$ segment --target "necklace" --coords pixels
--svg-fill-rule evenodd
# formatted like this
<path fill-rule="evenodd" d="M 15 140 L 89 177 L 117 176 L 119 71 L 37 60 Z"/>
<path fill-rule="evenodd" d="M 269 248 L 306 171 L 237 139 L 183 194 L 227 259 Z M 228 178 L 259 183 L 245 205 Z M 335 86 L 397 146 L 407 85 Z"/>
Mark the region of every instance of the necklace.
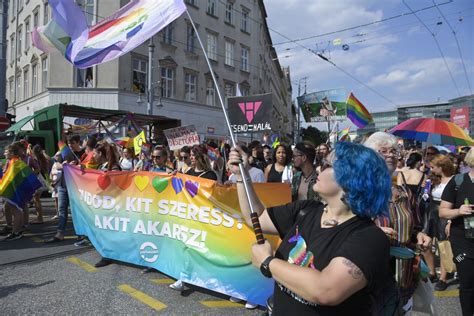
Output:
<path fill-rule="evenodd" d="M 323 226 L 335 227 L 335 226 L 339 225 L 339 221 L 335 219 L 325 219 L 327 220 L 323 220 Z M 326 205 L 323 210 L 326 215 L 328 212 L 328 208 Z"/>
<path fill-rule="evenodd" d="M 315 170 L 313 170 L 307 177 L 303 175 L 305 174 L 302 175 L 304 179 L 304 182 L 307 183 L 312 180 L 313 177 L 315 173 Z"/>

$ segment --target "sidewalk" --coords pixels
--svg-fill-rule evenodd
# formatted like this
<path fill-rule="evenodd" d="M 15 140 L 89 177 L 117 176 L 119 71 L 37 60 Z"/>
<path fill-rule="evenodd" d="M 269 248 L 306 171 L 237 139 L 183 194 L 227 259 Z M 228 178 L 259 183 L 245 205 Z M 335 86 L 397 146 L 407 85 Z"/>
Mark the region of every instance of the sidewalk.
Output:
<path fill-rule="evenodd" d="M 55 235 L 58 221 L 50 219 L 56 214 L 54 207 L 54 202 L 52 198 L 42 198 L 44 224 L 29 225 L 28 229 L 24 233 L 24 237 L 14 241 L 3 241 L 7 235 L 0 236 L 0 266 L 3 266 L 56 256 L 64 253 L 75 252 L 81 252 L 92 247 L 78 247 L 74 246 L 76 239 L 72 223 L 71 216 L 68 218 L 68 222 L 66 230 L 66 237 L 64 242 L 49 244 L 43 242 Z M 34 207 L 30 207 L 29 219 L 31 223 L 36 221 L 36 211 Z M 6 225 L 4 217 L 0 219 L 0 230 Z"/>

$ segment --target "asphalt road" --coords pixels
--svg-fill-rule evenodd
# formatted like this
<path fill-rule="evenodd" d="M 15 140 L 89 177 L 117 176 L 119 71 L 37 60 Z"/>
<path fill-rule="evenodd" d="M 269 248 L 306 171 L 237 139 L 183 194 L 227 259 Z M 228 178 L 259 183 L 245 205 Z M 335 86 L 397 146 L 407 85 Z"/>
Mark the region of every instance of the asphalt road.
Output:
<path fill-rule="evenodd" d="M 264 310 L 246 310 L 243 304 L 230 302 L 227 297 L 195 287 L 188 287 L 182 294 L 169 288 L 169 284 L 175 281 L 158 272 L 143 274 L 140 267 L 119 263 L 96 269 L 92 265 L 100 259 L 99 254 L 92 247 L 77 247 L 73 245 L 75 240 L 72 227 L 68 228 L 69 238 L 63 243 L 51 245 L 42 242 L 54 234 L 56 221 L 48 221 L 54 214 L 51 200 L 44 200 L 46 224 L 40 225 L 32 225 L 22 239 L 10 242 L 0 242 L 0 310 L 2 315 L 33 314 L 131 314 L 200 315 L 261 315 Z M 458 297 L 457 285 L 454 281 L 447 290 L 442 292 L 435 292 L 438 315 L 461 315 Z M 31 214 L 31 221 L 36 217 Z M 423 313 L 413 313 L 421 316 Z M 0 221 L 0 228 L 4 223 Z"/>

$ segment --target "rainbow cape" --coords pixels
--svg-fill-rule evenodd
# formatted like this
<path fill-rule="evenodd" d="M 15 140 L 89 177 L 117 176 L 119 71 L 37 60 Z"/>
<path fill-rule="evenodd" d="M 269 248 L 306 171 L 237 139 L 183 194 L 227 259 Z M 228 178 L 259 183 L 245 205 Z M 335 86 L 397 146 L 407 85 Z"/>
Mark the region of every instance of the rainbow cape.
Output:
<path fill-rule="evenodd" d="M 347 106 L 347 116 L 357 127 L 362 128 L 371 122 L 373 122 L 372 116 L 361 102 L 354 96 L 352 92 L 351 92 L 346 102 Z"/>
<path fill-rule="evenodd" d="M 18 208 L 21 209 L 33 198 L 34 192 L 42 186 L 42 185 L 30 167 L 25 164 L 20 158 L 15 158 L 10 160 L 6 171 L 0 181 L 0 196 Z"/>
<path fill-rule="evenodd" d="M 91 153 L 86 154 L 84 158 L 82 159 L 81 164 L 82 165 L 87 169 L 98 169 L 98 164 L 95 160 L 93 156 L 93 152 L 89 152 Z"/>
<path fill-rule="evenodd" d="M 207 154 L 210 160 L 215 161 L 220 157 L 220 154 L 218 149 L 217 148 L 215 149 L 212 147 L 208 145 L 207 146 Z"/>

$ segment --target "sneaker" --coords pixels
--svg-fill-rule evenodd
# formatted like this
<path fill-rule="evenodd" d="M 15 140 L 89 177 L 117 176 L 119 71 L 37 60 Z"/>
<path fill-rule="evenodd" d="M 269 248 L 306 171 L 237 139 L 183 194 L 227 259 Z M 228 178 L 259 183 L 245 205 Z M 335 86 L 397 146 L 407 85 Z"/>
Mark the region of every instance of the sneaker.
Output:
<path fill-rule="evenodd" d="M 8 226 L 4 226 L 2 230 L 0 230 L 0 235 L 9 235 L 12 231 L 12 227 Z"/>
<path fill-rule="evenodd" d="M 177 291 L 183 291 L 184 289 L 184 285 L 182 281 L 180 280 L 178 280 L 174 283 L 169 285 L 170 288 Z"/>
<path fill-rule="evenodd" d="M 443 291 L 447 289 L 448 285 L 445 281 L 439 280 L 436 284 L 434 288 L 435 288 L 436 291 Z"/>
<path fill-rule="evenodd" d="M 143 274 L 147 274 L 153 272 L 154 270 L 155 269 L 151 268 L 147 267 L 149 268 L 145 268 L 141 270 L 142 275 Z"/>
<path fill-rule="evenodd" d="M 90 241 L 86 238 L 82 238 L 84 239 L 78 241 L 74 243 L 74 246 L 79 247 L 83 246 L 87 246 L 91 245 Z"/>
<path fill-rule="evenodd" d="M 253 304 L 253 303 L 248 302 L 245 304 L 245 308 L 251 310 L 255 309 L 259 306 L 257 304 Z"/>
<path fill-rule="evenodd" d="M 229 301 L 236 303 L 242 302 L 241 301 L 241 300 L 235 297 L 231 297 L 230 296 Z"/>
<path fill-rule="evenodd" d="M 11 241 L 19 239 L 23 237 L 23 234 L 21 232 L 17 233 L 13 233 L 13 232 L 7 236 L 4 240 L 5 241 Z"/>
<path fill-rule="evenodd" d="M 51 220 L 55 220 L 59 218 L 59 216 L 58 215 L 54 215 L 51 219 Z"/>
<path fill-rule="evenodd" d="M 440 280 L 439 279 L 436 274 L 433 275 L 431 274 L 430 273 L 429 278 L 432 284 L 436 283 Z"/>
<path fill-rule="evenodd" d="M 106 258 L 100 258 L 102 259 L 93 266 L 97 268 L 98 268 L 106 266 L 111 264 L 114 262 L 110 259 Z"/>

